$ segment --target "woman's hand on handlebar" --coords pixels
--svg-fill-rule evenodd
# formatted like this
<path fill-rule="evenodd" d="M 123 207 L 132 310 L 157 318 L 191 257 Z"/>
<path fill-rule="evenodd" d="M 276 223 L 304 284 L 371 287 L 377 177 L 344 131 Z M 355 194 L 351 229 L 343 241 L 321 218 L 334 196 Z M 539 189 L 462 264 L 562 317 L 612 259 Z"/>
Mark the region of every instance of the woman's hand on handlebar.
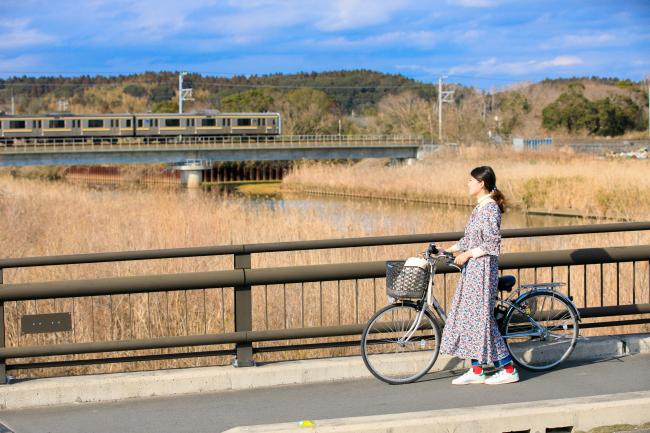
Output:
<path fill-rule="evenodd" d="M 463 266 L 472 256 L 472 255 L 471 251 L 465 251 L 457 256 L 454 261 L 455 264 L 459 266 Z"/>

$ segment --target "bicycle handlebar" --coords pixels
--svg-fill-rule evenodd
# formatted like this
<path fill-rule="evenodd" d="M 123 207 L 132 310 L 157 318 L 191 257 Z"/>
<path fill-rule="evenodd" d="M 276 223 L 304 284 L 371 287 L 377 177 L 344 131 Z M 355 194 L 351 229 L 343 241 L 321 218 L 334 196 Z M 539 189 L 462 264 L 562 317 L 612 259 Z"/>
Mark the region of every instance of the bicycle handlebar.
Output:
<path fill-rule="evenodd" d="M 463 269 L 454 263 L 454 257 L 453 253 L 444 251 L 445 252 L 440 253 L 434 243 L 431 243 L 426 251 L 423 252 L 422 255 L 424 258 L 428 260 L 432 258 L 436 260 L 444 261 L 448 265 L 455 268 L 460 271 Z"/>

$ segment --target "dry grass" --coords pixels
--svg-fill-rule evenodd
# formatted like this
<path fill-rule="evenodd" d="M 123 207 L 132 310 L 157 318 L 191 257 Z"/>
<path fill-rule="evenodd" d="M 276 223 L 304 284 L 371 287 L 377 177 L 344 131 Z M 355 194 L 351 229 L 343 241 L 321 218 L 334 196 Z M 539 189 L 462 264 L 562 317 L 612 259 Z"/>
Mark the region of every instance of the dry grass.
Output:
<path fill-rule="evenodd" d="M 362 201 L 343 201 L 326 206 L 310 205 L 310 201 L 297 201 L 293 206 L 282 206 L 196 191 L 174 189 L 92 190 L 82 186 L 28 179 L 16 179 L 2 175 L 0 179 L 0 257 L 18 257 L 280 241 L 453 231 L 462 230 L 468 213 L 466 208 L 437 209 L 384 202 L 369 203 Z M 232 289 L 199 290 L 6 303 L 7 346 L 20 346 L 227 332 L 234 330 Z M 362 323 L 385 301 L 383 279 L 336 282 L 293 284 L 253 288 L 254 329 L 258 329 Z M 4 283 L 10 283 L 205 271 L 232 269 L 232 256 L 15 269 L 4 269 Z M 422 249 L 423 245 L 396 246 L 253 255 L 253 267 L 266 267 L 380 260 L 410 256 Z M 650 244 L 650 232 L 504 240 L 504 252 L 545 250 L 577 247 Z M 73 313 L 73 332 L 21 335 L 19 327 L 20 315 L 64 311 Z M 195 359 L 113 364 L 66 369 L 67 373 L 102 372 L 217 364 L 229 361 L 224 357 L 206 357 Z M 620 303 L 631 303 L 633 289 L 637 302 L 649 302 L 647 262 L 636 266 L 636 282 L 624 281 L 620 294 Z M 355 353 L 356 348 L 260 355 L 259 360 Z M 599 293 L 592 289 L 600 284 L 598 268 L 588 267 L 588 306 L 599 305 Z M 615 265 L 605 267 L 605 305 L 616 304 L 616 294 L 611 288 L 615 278 Z M 438 298 L 450 302 L 456 276 L 438 280 Z M 576 272 L 570 276 L 575 288 L 582 288 L 582 273 Z M 20 376 L 54 374 L 48 371 L 18 371 Z M 577 305 L 586 303 L 581 290 L 574 289 Z M 145 354 L 188 351 L 184 349 L 139 352 Z M 562 270 L 555 270 L 555 280 L 567 279 Z M 525 270 L 521 275 L 522 280 L 530 281 L 535 277 Z M 541 269 L 538 279 L 550 279 L 547 271 Z M 116 353 L 105 356 L 122 356 L 130 353 Z M 65 359 L 89 358 L 76 355 Z M 631 270 L 622 265 L 622 270 L 631 274 Z"/>
<path fill-rule="evenodd" d="M 304 164 L 283 179 L 283 186 L 292 190 L 333 192 L 385 197 L 395 197 L 419 200 L 472 204 L 466 192 L 466 182 L 472 168 L 481 165 L 491 165 L 497 174 L 497 184 L 514 208 L 569 211 L 580 214 L 634 220 L 645 220 L 650 213 L 650 197 L 647 193 L 650 189 L 650 162 L 640 160 L 602 160 L 591 156 L 574 154 L 569 151 L 511 153 L 509 149 L 475 146 L 461 148 L 456 152 L 442 152 L 413 166 L 388 166 L 378 161 L 353 165 L 329 164 Z"/>

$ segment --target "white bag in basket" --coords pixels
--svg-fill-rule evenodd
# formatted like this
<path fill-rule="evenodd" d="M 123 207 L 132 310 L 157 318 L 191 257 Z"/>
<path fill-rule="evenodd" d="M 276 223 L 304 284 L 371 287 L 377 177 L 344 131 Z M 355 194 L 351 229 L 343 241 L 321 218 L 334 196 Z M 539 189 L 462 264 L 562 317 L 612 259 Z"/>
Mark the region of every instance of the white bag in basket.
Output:
<path fill-rule="evenodd" d="M 419 267 L 426 270 L 430 267 L 428 261 L 423 258 L 419 257 L 411 257 L 406 260 L 404 264 L 405 267 L 411 267 L 409 266 Z"/>

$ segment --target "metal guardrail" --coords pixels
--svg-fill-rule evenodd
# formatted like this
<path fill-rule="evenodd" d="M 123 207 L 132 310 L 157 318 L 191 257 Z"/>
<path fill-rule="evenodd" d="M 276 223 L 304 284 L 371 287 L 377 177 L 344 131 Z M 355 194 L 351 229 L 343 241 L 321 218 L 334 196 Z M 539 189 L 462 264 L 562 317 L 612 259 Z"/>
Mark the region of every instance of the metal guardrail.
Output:
<path fill-rule="evenodd" d="M 220 149 L 228 150 L 289 148 L 354 147 L 412 147 L 427 144 L 421 136 L 392 135 L 301 135 L 263 136 L 206 136 L 160 137 L 115 137 L 111 139 L 100 140 L 92 137 L 32 139 L 22 142 L 18 140 L 11 145 L 0 144 L 0 154 L 44 153 L 49 152 L 90 152 L 175 150 Z"/>
<path fill-rule="evenodd" d="M 399 236 L 377 237 L 210 247 L 46 257 L 38 257 L 0 260 L 0 383 L 5 382 L 5 360 L 9 358 L 194 346 L 229 343 L 237 345 L 234 350 L 219 351 L 220 354 L 236 354 L 236 366 L 253 365 L 253 342 L 306 338 L 359 335 L 364 324 L 252 331 L 251 287 L 278 284 L 354 280 L 385 277 L 385 265 L 384 261 L 372 262 L 251 269 L 251 253 L 420 243 L 434 241 L 449 241 L 458 239 L 460 232 Z M 4 302 L 11 301 L 185 290 L 234 286 L 234 307 L 235 331 L 228 333 L 101 342 L 63 344 L 46 346 L 5 347 Z M 2 269 L 22 267 L 202 256 L 234 254 L 234 270 L 180 274 L 14 284 L 2 284 Z M 600 265 L 601 276 L 604 263 L 617 263 L 617 306 L 603 305 L 602 277 L 600 306 L 590 307 L 586 305 L 587 284 L 584 278 L 585 305 L 579 309 L 584 317 L 603 317 L 650 313 L 650 304 L 636 304 L 636 299 L 632 298 L 632 304 L 618 305 L 618 264 L 628 262 L 634 264 L 647 261 L 650 270 L 650 245 L 626 247 L 591 248 L 525 253 L 501 254 L 499 262 L 501 270 L 514 270 L 548 268 L 566 267 L 569 273 L 572 266 L 583 266 L 586 274 L 586 265 Z M 650 222 L 610 224 L 504 230 L 502 236 L 506 238 L 645 230 L 650 230 Z M 323 343 L 294 346 L 258 347 L 254 351 L 285 350 L 296 348 L 312 348 L 356 344 L 355 342 Z M 605 325 L 646 323 L 650 320 L 641 319 L 628 321 L 606 322 Z M 53 363 L 8 366 L 13 369 L 58 364 Z M 443 275 L 456 270 L 442 265 L 438 271 Z M 143 358 L 124 357 L 124 361 Z M 650 275 L 647 295 L 650 300 Z"/>

